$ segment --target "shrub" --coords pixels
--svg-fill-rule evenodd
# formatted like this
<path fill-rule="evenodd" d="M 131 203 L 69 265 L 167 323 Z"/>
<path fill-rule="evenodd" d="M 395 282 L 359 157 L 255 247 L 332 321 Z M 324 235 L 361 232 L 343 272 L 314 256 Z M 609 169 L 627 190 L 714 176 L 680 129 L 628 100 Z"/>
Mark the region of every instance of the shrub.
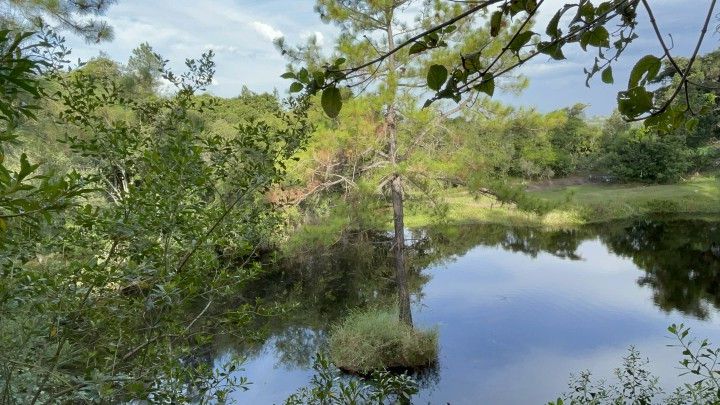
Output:
<path fill-rule="evenodd" d="M 370 310 L 351 313 L 344 321 L 334 327 L 331 332 L 329 344 L 330 358 L 336 366 L 345 371 L 364 374 L 374 370 L 400 368 L 411 369 L 416 369 L 432 365 L 436 362 L 438 352 L 437 329 L 425 330 L 419 330 L 399 322 L 397 313 L 393 311 L 381 310 Z"/>
<path fill-rule="evenodd" d="M 315 372 L 308 386 L 302 388 L 285 400 L 285 405 L 321 404 L 327 405 L 362 404 L 374 404 L 379 405 L 386 404 L 409 403 L 410 397 L 418 391 L 418 385 L 412 378 L 405 374 L 394 374 L 388 371 L 375 371 L 366 379 L 343 378 L 335 366 L 322 354 L 317 354 L 313 367 Z"/>
<path fill-rule="evenodd" d="M 614 370 L 615 381 L 610 383 L 606 380 L 594 381 L 591 371 L 584 371 L 577 375 L 572 375 L 569 385 L 570 390 L 557 400 L 549 402 L 548 405 L 593 404 L 593 405 L 646 404 L 662 403 L 667 404 L 720 404 L 720 371 L 718 367 L 720 356 L 720 348 L 710 344 L 707 339 L 700 340 L 692 337 L 689 329 L 683 324 L 674 324 L 667 328 L 676 343 L 667 346 L 681 349 L 683 357 L 679 364 L 680 376 L 693 376 L 694 381 L 686 383 L 674 389 L 669 396 L 662 398 L 666 393 L 661 387 L 659 379 L 649 371 L 649 360 L 642 357 L 634 347 L 630 348 L 628 355 L 623 358 L 623 366 Z"/>
<path fill-rule="evenodd" d="M 605 165 L 611 174 L 624 181 L 639 181 L 653 183 L 666 183 L 676 181 L 689 170 L 691 164 L 690 160 L 691 154 L 681 138 L 671 135 L 661 136 L 645 133 L 642 129 L 637 129 L 618 139 L 610 145 L 608 154 L 605 159 Z"/>

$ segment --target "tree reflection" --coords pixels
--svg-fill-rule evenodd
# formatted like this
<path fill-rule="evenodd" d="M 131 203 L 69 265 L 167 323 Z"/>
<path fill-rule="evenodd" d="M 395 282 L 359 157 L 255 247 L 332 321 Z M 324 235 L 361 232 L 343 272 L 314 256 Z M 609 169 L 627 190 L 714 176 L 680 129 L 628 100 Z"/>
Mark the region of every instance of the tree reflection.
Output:
<path fill-rule="evenodd" d="M 645 271 L 645 275 L 638 280 L 639 285 L 653 288 L 653 298 L 656 305 L 665 311 L 678 310 L 685 314 L 704 319 L 709 315 L 711 306 L 720 310 L 720 228 L 717 223 L 696 220 L 674 221 L 663 221 L 641 220 L 625 226 L 616 227 L 612 232 L 601 232 L 601 238 L 613 253 L 631 259 L 636 266 Z"/>
<path fill-rule="evenodd" d="M 628 258 L 645 273 L 638 280 L 639 285 L 653 289 L 654 303 L 664 311 L 678 310 L 688 315 L 706 319 L 712 307 L 720 309 L 720 228 L 717 223 L 698 220 L 639 220 L 592 226 L 571 230 L 542 230 L 535 228 L 513 228 L 489 225 L 435 227 L 411 232 L 406 252 L 408 275 L 408 289 L 415 302 L 421 300 L 423 288 L 430 278 L 423 270 L 459 258 L 478 246 L 496 247 L 532 257 L 547 253 L 566 260 L 580 260 L 579 247 L 586 241 L 599 240 L 614 254 Z M 235 349 L 251 359 L 269 346 L 284 367 L 310 368 L 316 353 L 325 347 L 329 328 L 345 316 L 349 310 L 378 306 L 386 307 L 397 304 L 391 235 L 383 233 L 360 233 L 345 238 L 343 242 L 329 249 L 320 249 L 278 263 L 251 284 L 241 296 L 253 298 L 228 305 L 236 305 L 253 300 L 276 303 L 290 309 L 283 316 L 262 318 L 256 321 L 258 331 L 264 331 L 264 338 L 253 342 L 230 342 Z"/>

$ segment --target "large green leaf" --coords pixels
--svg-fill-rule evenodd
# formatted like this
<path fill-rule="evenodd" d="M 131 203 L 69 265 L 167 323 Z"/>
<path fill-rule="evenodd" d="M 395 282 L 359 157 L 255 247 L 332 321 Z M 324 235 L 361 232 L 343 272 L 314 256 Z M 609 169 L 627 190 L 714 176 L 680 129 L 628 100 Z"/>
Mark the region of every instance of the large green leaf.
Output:
<path fill-rule="evenodd" d="M 534 32 L 530 31 L 524 31 L 516 36 L 511 42 L 508 46 L 508 48 L 515 53 L 519 52 L 521 48 L 529 42 L 534 34 Z"/>
<path fill-rule="evenodd" d="M 445 82 L 447 78 L 448 74 L 447 68 L 445 66 L 436 64 L 430 67 L 427 76 L 427 83 L 429 88 L 437 92 Z"/>
<path fill-rule="evenodd" d="M 304 87 L 303 84 L 302 84 L 298 82 L 293 82 L 290 87 L 290 92 L 293 93 L 297 92 L 302 91 Z"/>
<path fill-rule="evenodd" d="M 614 83 L 613 71 L 611 66 L 608 66 L 607 68 L 603 70 L 601 78 L 604 83 L 610 84 Z"/>
<path fill-rule="evenodd" d="M 609 33 L 604 26 L 599 26 L 594 29 L 586 32 L 581 36 L 580 43 L 581 47 L 585 50 L 588 45 L 595 47 L 603 47 L 608 48 L 610 45 L 609 37 L 610 39 Z"/>
<path fill-rule="evenodd" d="M 643 85 L 649 81 L 653 80 L 658 74 L 661 68 L 661 60 L 653 55 L 646 55 L 636 63 L 631 72 L 629 80 L 628 89 L 631 89 L 640 85 Z"/>
<path fill-rule="evenodd" d="M 564 54 L 562 50 L 562 43 L 558 42 L 540 42 L 537 47 L 539 52 L 546 54 L 550 56 L 556 60 L 564 60 L 565 58 Z"/>
<path fill-rule="evenodd" d="M 334 87 L 329 87 L 322 91 L 321 104 L 324 111 L 329 117 L 333 118 L 337 117 L 342 107 L 342 99 L 339 88 Z"/>
<path fill-rule="evenodd" d="M 502 15 L 503 15 L 501 11 L 497 11 L 492 14 L 490 24 L 490 30 L 491 36 L 496 37 L 499 33 L 502 26 Z"/>

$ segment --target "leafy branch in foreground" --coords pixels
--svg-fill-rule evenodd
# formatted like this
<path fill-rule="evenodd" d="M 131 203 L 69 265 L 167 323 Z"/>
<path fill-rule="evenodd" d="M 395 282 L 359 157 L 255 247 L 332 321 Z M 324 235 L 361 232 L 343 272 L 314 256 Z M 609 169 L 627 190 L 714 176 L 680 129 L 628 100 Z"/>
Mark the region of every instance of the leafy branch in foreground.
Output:
<path fill-rule="evenodd" d="M 39 163 L 31 163 L 28 156 L 24 153 L 6 158 L 8 146 L 20 144 L 16 130 L 23 120 L 34 120 L 39 101 L 47 96 L 42 77 L 54 74 L 69 53 L 64 46 L 64 40 L 51 31 L 42 31 L 37 33 L 0 30 L 0 86 L 4 89 L 0 93 L 0 231 L 7 230 L 8 221 L 24 221 L 37 222 L 38 217 L 49 221 L 51 213 L 56 213 L 74 204 L 76 198 L 91 191 L 87 184 L 89 179 L 74 171 L 63 176 L 41 171 Z M 0 246 L 10 242 L 8 238 L 4 234 L 0 238 Z"/>
<path fill-rule="evenodd" d="M 678 387 L 668 396 L 660 400 L 660 396 L 664 394 L 658 379 L 648 370 L 649 360 L 643 358 L 635 348 L 631 347 L 623 362 L 623 366 L 614 371 L 617 383 L 608 385 L 605 381 L 594 382 L 590 371 L 584 371 L 576 376 L 571 376 L 570 389 L 563 397 L 549 403 L 548 405 L 579 404 L 599 405 L 604 404 L 640 404 L 663 403 L 675 405 L 696 404 L 717 404 L 720 400 L 720 370 L 718 362 L 720 358 L 720 348 L 712 346 L 706 339 L 698 340 L 690 336 L 690 329 L 683 324 L 672 324 L 668 330 L 677 343 L 667 346 L 682 349 L 683 358 L 679 363 L 681 372 L 680 376 L 694 376 L 694 381 Z"/>
<path fill-rule="evenodd" d="M 382 404 L 405 403 L 418 391 L 417 383 L 410 377 L 405 374 L 394 374 L 388 371 L 376 371 L 366 380 L 344 377 L 334 365 L 323 354 L 317 354 L 313 366 L 315 372 L 308 387 L 304 387 L 284 401 L 286 405 L 298 405 L 312 403 L 327 405 L 354 404 Z"/>
<path fill-rule="evenodd" d="M 584 52 L 595 52 L 593 65 L 585 70 L 588 80 L 599 73 L 604 84 L 615 82 L 612 65 L 618 61 L 628 45 L 638 38 L 636 28 L 639 23 L 638 7 L 646 11 L 664 55 L 646 55 L 635 64 L 629 79 L 627 89 L 618 93 L 618 109 L 626 120 L 635 121 L 646 120 L 646 125 L 665 131 L 681 127 L 694 112 L 689 99 L 681 106 L 672 103 L 683 90 L 687 93 L 692 84 L 689 77 L 715 10 L 716 0 L 709 0 L 705 19 L 686 68 L 678 71 L 680 78 L 673 91 L 666 99 L 658 97 L 647 87 L 657 75 L 663 60 L 674 62 L 674 57 L 664 40 L 649 1 L 641 0 L 616 0 L 602 1 L 582 0 L 567 4 L 555 12 L 542 33 L 526 29 L 537 14 L 548 9 L 543 0 L 488 0 L 464 3 L 464 7 L 451 17 L 428 28 L 416 27 L 423 30 L 417 34 L 409 34 L 395 46 L 350 67 L 343 67 L 347 61 L 340 57 L 320 68 L 310 67 L 285 73 L 282 77 L 295 80 L 291 87 L 292 91 L 304 90 L 309 94 L 322 93 L 322 106 L 328 116 L 335 117 L 342 107 L 341 86 L 352 88 L 363 85 L 372 80 L 381 64 L 390 62 L 401 51 L 418 58 L 428 50 L 449 46 L 442 36 L 453 31 L 465 21 L 475 15 L 490 15 L 488 22 L 491 35 L 498 39 L 501 33 L 511 29 L 510 33 L 494 54 L 488 55 L 489 48 L 484 46 L 471 51 L 457 51 L 455 64 L 436 64 L 430 68 L 426 88 L 435 93 L 426 102 L 426 106 L 443 99 L 450 99 L 459 102 L 468 95 L 480 93 L 493 96 L 496 80 L 515 72 L 520 66 L 543 54 L 557 61 L 565 59 L 564 50 L 568 44 L 577 44 Z M 512 63 L 499 63 L 506 53 L 515 56 Z M 490 59 L 491 63 L 479 63 L 480 56 Z"/>
<path fill-rule="evenodd" d="M 212 79 L 215 67 L 210 52 L 198 60 L 187 60 L 187 73 L 176 75 L 162 66 L 164 77 L 177 86 L 177 93 L 167 96 L 126 90 L 120 74 L 96 74 L 91 63 L 73 69 L 48 72 L 17 69 L 25 83 L 38 86 L 35 95 L 25 85 L 1 100 L 12 107 L 26 100 L 43 107 L 31 111 L 59 125 L 62 133 L 47 146 L 67 155 L 69 171 L 82 172 L 84 201 L 65 194 L 66 205 L 53 207 L 53 216 L 45 204 L 32 214 L 49 218 L 42 227 L 26 227 L 22 217 L 6 218 L 7 228 L 0 230 L 0 394 L 2 403 L 105 402 L 145 401 L 183 403 L 222 399 L 230 388 L 247 386 L 247 381 L 232 373 L 233 363 L 225 373 L 199 354 L 215 334 L 229 332 L 249 339 L 259 333 L 248 324 L 265 311 L 261 302 L 234 302 L 231 310 L 220 304 L 234 297 L 238 287 L 257 276 L 261 267 L 252 252 L 267 240 L 280 219 L 264 193 L 285 174 L 284 162 L 304 145 L 309 124 L 304 104 L 292 101 L 269 112 L 267 118 L 250 120 L 220 134 L 202 120 L 219 103 L 215 97 L 197 95 Z M 43 169 L 19 153 L 3 192 L 18 184 L 40 187 L 45 180 L 36 171 Z M 29 214 L 26 203 L 1 200 L 1 215 Z M 18 125 L 33 128 L 34 114 L 14 117 Z M 20 197 L 30 200 L 41 195 L 22 185 Z M 26 54 L 13 47 L 16 60 Z"/>

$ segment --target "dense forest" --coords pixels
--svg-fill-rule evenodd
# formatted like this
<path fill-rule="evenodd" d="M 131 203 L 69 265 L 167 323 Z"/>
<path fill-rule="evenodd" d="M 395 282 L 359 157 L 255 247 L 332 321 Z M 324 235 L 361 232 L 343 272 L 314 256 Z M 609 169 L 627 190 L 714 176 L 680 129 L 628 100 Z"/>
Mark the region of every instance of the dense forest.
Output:
<path fill-rule="evenodd" d="M 320 18 L 341 31 L 332 51 L 323 51 L 314 38 L 298 46 L 277 39 L 275 47 L 287 60 L 286 86 L 268 94 L 244 88 L 236 97 L 220 98 L 208 91 L 216 69 L 213 50 L 185 62 L 185 70 L 177 73 L 149 42 L 140 43 L 123 61 L 102 55 L 75 64 L 63 36 L 76 35 L 93 42 L 112 41 L 113 27 L 103 18 L 114 1 L 0 1 L 0 403 L 223 402 L 232 393 L 252 388 L 253 375 L 238 375 L 244 360 L 271 338 L 284 344 L 293 362 L 305 364 L 317 346 L 304 333 L 309 328 L 338 324 L 328 339 L 330 360 L 318 355 L 316 366 L 329 391 L 309 389 L 291 397 L 287 403 L 344 403 L 333 384 L 344 381 L 327 371 L 332 365 L 368 377 L 355 395 L 360 403 L 387 403 L 417 390 L 411 377 L 383 370 L 428 365 L 437 352 L 437 332 L 414 327 L 412 306 L 430 279 L 421 270 L 465 254 L 475 246 L 495 246 L 533 256 L 540 252 L 575 261 L 580 243 L 598 237 L 617 255 L 633 259 L 646 274 L 641 284 L 653 288 L 656 306 L 705 319 L 718 301 L 715 229 L 702 232 L 706 244 L 685 245 L 690 232 L 680 227 L 661 231 L 659 240 L 643 227 L 577 226 L 642 214 L 718 214 L 716 173 L 720 164 L 720 51 L 646 57 L 637 62 L 613 114 L 593 117 L 581 103 L 550 112 L 505 104 L 492 97 L 497 92 L 521 93 L 531 79 L 513 70 L 537 54 L 562 62 L 564 45 L 600 52 L 587 80 L 613 83 L 611 63 L 628 63 L 619 55 L 632 41 L 640 7 L 652 11 L 647 1 L 581 1 L 561 9 L 546 27 L 535 27 L 535 14 L 544 1 L 425 2 L 415 30 L 397 16 L 410 1 L 316 1 Z M 674 190 L 709 183 L 707 196 L 655 196 L 593 206 L 565 185 L 601 190 L 610 187 Z M 238 342 L 245 351 L 221 364 L 207 357 L 220 336 Z M 375 358 L 354 359 L 360 340 L 375 351 L 385 338 L 413 342 Z M 711 372 L 692 392 L 707 400 L 718 377 Z M 573 218 L 542 237 L 533 230 L 541 223 L 562 217 Z M 676 256 L 677 250 L 706 258 L 698 261 Z M 703 266 L 710 269 L 702 278 L 686 270 Z M 682 326 L 671 331 L 683 344 L 687 334 Z M 712 0 L 700 42 L 715 12 Z M 279 318 L 291 324 L 290 332 L 279 331 Z M 459 233 L 447 226 L 475 222 Z M 380 311 L 378 315 L 349 311 L 360 308 Z M 522 228 L 506 230 L 508 217 Z M 692 371 L 705 361 L 693 356 Z M 396 329 L 391 338 L 375 334 Z"/>

